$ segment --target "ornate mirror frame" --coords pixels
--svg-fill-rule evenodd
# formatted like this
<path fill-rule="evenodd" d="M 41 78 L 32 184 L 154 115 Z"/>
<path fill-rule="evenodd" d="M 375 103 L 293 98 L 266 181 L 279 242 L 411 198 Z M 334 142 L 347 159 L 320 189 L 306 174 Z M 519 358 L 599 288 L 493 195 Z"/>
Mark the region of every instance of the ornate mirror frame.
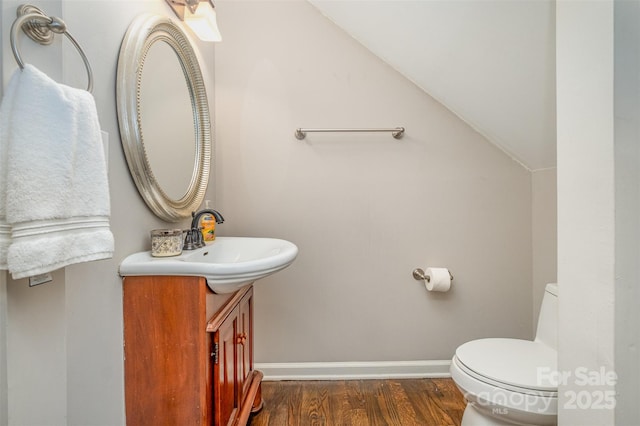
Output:
<path fill-rule="evenodd" d="M 117 110 L 121 139 L 126 159 L 131 175 L 140 194 L 149 208 L 160 218 L 173 223 L 190 216 L 202 203 L 209 179 L 211 158 L 211 135 L 208 102 L 204 82 L 196 55 L 185 33 L 166 16 L 144 14 L 136 18 L 129 27 L 123 40 L 118 59 L 116 90 L 117 96 Z M 144 138 L 142 132 L 141 101 L 140 97 L 142 74 L 146 57 L 151 47 L 158 41 L 166 42 L 173 48 L 181 65 L 190 95 L 195 133 L 195 158 L 191 180 L 181 199 L 174 199 L 168 196 L 155 177 L 145 150 Z M 166 111 L 169 118 L 171 111 Z"/>

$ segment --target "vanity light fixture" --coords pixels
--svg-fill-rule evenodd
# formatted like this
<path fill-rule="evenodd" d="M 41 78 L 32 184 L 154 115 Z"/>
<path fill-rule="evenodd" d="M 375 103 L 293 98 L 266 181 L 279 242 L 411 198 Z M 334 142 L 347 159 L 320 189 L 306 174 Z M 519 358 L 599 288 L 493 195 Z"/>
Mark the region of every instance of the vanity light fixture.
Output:
<path fill-rule="evenodd" d="M 218 42 L 222 40 L 220 32 L 218 28 L 216 17 L 215 7 L 212 1 L 208 0 L 166 0 L 178 18 L 186 23 L 199 38 L 204 41 Z"/>

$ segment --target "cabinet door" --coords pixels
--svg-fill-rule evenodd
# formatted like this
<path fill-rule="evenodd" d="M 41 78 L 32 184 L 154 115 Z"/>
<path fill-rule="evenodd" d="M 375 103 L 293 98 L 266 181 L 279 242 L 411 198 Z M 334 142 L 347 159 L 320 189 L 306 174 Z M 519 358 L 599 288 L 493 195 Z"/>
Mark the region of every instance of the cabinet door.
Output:
<path fill-rule="evenodd" d="M 247 379 L 253 368 L 253 352 L 252 348 L 253 336 L 253 329 L 252 325 L 253 315 L 253 290 L 251 289 L 242 299 L 239 304 L 239 325 L 240 329 L 238 339 L 238 346 L 239 356 L 238 361 L 240 372 L 239 376 L 242 384 L 240 387 L 243 390 L 239 401 L 243 401 L 247 388 L 250 383 Z"/>
<path fill-rule="evenodd" d="M 210 425 L 210 405 L 211 393 L 207 391 L 211 383 L 210 354 L 210 335 L 203 330 L 206 321 L 204 308 L 208 291 L 205 278 L 152 276 L 148 277 L 126 277 L 123 288 L 125 403 L 127 424 L 137 426 L 166 424 L 181 425 Z"/>
<path fill-rule="evenodd" d="M 239 379 L 238 363 L 237 338 L 239 326 L 239 309 L 237 305 L 223 322 L 214 334 L 214 345 L 217 344 L 218 350 L 218 356 L 217 363 L 214 364 L 214 400 L 215 410 L 214 414 L 215 420 L 215 425 L 227 425 L 231 421 L 235 420 L 238 413 L 239 403 Z"/>

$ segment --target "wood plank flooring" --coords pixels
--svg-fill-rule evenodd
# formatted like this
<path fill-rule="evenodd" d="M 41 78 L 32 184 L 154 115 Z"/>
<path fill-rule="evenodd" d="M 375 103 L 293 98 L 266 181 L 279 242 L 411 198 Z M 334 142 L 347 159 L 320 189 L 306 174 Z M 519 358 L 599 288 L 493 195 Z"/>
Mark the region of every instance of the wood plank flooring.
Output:
<path fill-rule="evenodd" d="M 390 380 L 316 381 L 286 381 L 262 383 L 262 394 L 264 401 L 264 408 L 251 416 L 248 426 L 382 426 L 439 426 L 452 425 L 459 426 L 465 406 L 464 398 L 451 379 L 395 379 Z"/>

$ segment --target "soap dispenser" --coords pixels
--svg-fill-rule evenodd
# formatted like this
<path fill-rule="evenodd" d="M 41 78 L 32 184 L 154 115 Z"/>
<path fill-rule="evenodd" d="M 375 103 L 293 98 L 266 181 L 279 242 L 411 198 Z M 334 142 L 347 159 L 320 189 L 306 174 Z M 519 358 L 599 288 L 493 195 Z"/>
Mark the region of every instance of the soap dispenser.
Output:
<path fill-rule="evenodd" d="M 205 242 L 210 242 L 215 240 L 215 231 L 216 221 L 213 215 L 209 213 L 204 213 L 201 218 L 199 225 Z M 210 204 L 210 200 L 205 200 L 205 209 L 211 209 Z"/>

